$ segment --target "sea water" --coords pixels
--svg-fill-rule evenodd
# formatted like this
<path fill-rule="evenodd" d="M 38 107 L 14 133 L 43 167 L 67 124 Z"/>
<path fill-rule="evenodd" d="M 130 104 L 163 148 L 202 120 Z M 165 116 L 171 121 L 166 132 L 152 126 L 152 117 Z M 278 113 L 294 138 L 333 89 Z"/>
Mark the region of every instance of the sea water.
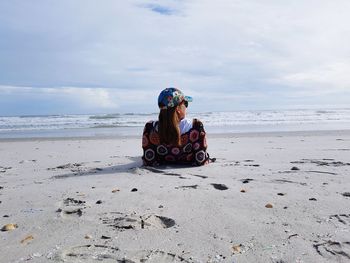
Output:
<path fill-rule="evenodd" d="M 0 138 L 26 138 L 49 137 L 84 137 L 107 136 L 138 136 L 142 134 L 143 128 L 146 122 L 150 120 L 155 120 L 159 117 L 157 113 L 152 113 L 146 114 L 142 113 L 116 113 L 114 114 L 58 115 L 22 116 L 6 116 L 0 117 Z M 332 109 L 328 110 L 275 110 L 253 111 L 213 112 L 189 113 L 186 117 L 191 119 L 197 118 L 202 121 L 207 132 L 214 133 L 234 133 L 267 132 L 294 131 L 311 131 L 334 130 L 350 130 L 350 109 Z"/>

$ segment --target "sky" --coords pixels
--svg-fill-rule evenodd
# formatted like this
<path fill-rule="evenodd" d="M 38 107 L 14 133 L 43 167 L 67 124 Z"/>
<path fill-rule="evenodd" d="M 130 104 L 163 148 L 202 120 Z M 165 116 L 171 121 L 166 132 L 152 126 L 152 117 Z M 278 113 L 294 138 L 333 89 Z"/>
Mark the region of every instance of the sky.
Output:
<path fill-rule="evenodd" d="M 161 90 L 168 87 L 176 87 L 194 99 L 190 106 L 192 112 L 277 109 L 307 109 L 350 108 L 350 0 L 297 0 L 291 1 L 269 0 L 107 0 L 0 0 L 0 115 L 119 113 L 131 112 L 144 113 L 158 112 L 157 98 Z"/>

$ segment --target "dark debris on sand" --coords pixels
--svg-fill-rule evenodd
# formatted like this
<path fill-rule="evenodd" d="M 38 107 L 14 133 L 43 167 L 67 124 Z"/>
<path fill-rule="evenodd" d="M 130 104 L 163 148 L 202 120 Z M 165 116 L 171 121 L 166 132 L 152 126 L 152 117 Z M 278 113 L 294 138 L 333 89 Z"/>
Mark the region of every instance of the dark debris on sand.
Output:
<path fill-rule="evenodd" d="M 47 168 L 47 170 L 51 170 L 66 169 L 73 169 L 79 167 L 80 167 L 84 164 L 82 163 L 72 163 L 74 164 L 69 163 L 68 164 L 60 165 L 56 167 L 52 168 Z"/>
<path fill-rule="evenodd" d="M 84 204 L 85 202 L 86 201 L 78 200 L 77 200 L 73 198 L 66 198 L 65 200 L 64 198 L 64 203 L 68 205 L 75 204 L 79 204 L 77 205 L 81 204 Z"/>
<path fill-rule="evenodd" d="M 250 182 L 251 181 L 253 181 L 253 179 L 247 178 L 245 179 L 241 179 L 240 181 L 244 184 L 246 184 Z"/>
<path fill-rule="evenodd" d="M 296 164 L 303 164 L 308 163 L 315 164 L 318 166 L 330 166 L 334 167 L 345 166 L 350 166 L 350 163 L 338 161 L 336 161 L 333 159 L 328 159 L 324 158 L 326 159 L 319 159 L 321 160 L 315 159 L 302 159 L 299 161 L 294 161 L 289 163 Z"/>
<path fill-rule="evenodd" d="M 186 186 L 181 186 L 175 187 L 175 189 L 179 189 L 182 188 L 183 189 L 187 189 L 192 188 L 193 189 L 197 189 L 198 185 L 184 185 Z"/>
<path fill-rule="evenodd" d="M 215 189 L 220 190 L 226 190 L 229 188 L 224 184 L 219 184 L 213 183 L 211 184 Z"/>

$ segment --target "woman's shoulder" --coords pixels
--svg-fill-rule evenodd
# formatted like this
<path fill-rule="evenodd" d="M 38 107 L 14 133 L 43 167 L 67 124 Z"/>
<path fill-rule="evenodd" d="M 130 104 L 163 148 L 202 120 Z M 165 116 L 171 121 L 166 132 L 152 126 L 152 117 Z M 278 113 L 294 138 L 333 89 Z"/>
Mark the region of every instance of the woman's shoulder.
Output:
<path fill-rule="evenodd" d="M 158 130 L 157 129 L 158 121 L 155 121 L 151 120 L 149 121 L 145 124 L 144 131 Z"/>
<path fill-rule="evenodd" d="M 196 118 L 195 117 L 192 121 L 193 128 L 199 129 L 203 129 L 204 127 L 203 122 Z"/>

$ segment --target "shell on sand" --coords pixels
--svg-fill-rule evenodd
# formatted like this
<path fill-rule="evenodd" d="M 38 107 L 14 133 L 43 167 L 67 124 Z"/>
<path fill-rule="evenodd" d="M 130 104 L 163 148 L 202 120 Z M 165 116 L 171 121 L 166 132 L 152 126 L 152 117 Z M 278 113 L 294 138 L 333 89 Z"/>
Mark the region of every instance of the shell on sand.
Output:
<path fill-rule="evenodd" d="M 264 206 L 267 208 L 273 208 L 273 205 L 269 203 Z"/>
<path fill-rule="evenodd" d="M 237 245 L 233 245 L 232 247 L 232 251 L 234 255 L 235 254 L 241 253 L 241 244 Z"/>
<path fill-rule="evenodd" d="M 32 240 L 35 238 L 31 235 L 30 235 L 26 237 L 22 240 L 19 242 L 23 244 L 24 243 Z"/>
<path fill-rule="evenodd" d="M 1 230 L 2 231 L 10 231 L 16 229 L 18 227 L 17 224 L 14 224 L 10 223 L 12 224 L 7 224 L 2 227 Z"/>

